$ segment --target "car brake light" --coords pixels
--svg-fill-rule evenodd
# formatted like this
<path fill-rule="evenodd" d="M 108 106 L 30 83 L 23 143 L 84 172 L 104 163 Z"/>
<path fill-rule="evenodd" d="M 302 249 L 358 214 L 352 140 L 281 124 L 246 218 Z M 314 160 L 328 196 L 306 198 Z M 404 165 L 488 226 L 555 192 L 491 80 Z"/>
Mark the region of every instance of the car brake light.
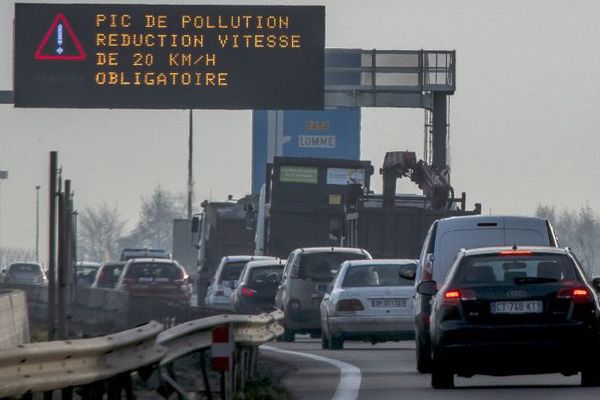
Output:
<path fill-rule="evenodd" d="M 364 310 L 364 307 L 362 303 L 359 299 L 344 299 L 339 301 L 338 301 L 336 305 L 336 311 L 360 311 Z"/>
<path fill-rule="evenodd" d="M 475 292 L 470 289 L 450 289 L 445 292 L 443 298 L 443 304 L 457 304 L 461 300 L 465 301 L 466 300 L 476 300 Z"/>
<path fill-rule="evenodd" d="M 528 250 L 508 250 L 506 251 L 500 251 L 498 254 L 498 255 L 503 256 L 518 256 L 533 255 L 533 252 Z"/>
<path fill-rule="evenodd" d="M 592 301 L 592 296 L 587 288 L 582 287 L 580 288 L 564 288 L 560 290 L 557 294 L 557 298 L 566 299 L 571 299 L 575 303 L 586 303 Z"/>
<path fill-rule="evenodd" d="M 246 287 L 242 287 L 241 290 L 241 294 L 246 297 L 253 297 L 256 292 L 257 291 Z"/>

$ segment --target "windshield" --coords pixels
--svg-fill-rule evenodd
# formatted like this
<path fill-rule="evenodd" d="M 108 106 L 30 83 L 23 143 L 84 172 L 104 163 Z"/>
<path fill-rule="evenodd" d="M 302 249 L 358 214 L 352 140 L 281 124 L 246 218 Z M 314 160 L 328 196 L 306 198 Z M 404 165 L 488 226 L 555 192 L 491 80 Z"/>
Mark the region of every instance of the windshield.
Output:
<path fill-rule="evenodd" d="M 103 286 L 114 286 L 117 282 L 125 265 L 121 264 L 117 264 L 115 265 L 105 265 L 102 269 L 101 274 L 98 279 L 98 285 Z"/>
<path fill-rule="evenodd" d="M 350 266 L 346 271 L 342 285 L 342 287 L 365 287 L 400 286 L 414 286 L 414 281 L 405 279 L 400 276 L 400 269 L 408 264 L 376 264 L 372 265 L 366 265 Z"/>
<path fill-rule="evenodd" d="M 182 271 L 175 264 L 163 263 L 134 263 L 129 268 L 127 274 L 127 278 L 166 278 L 174 280 L 183 278 Z"/>
<path fill-rule="evenodd" d="M 238 281 L 244 266 L 250 261 L 237 261 L 235 262 L 230 262 L 224 265 L 220 275 L 220 281 Z"/>
<path fill-rule="evenodd" d="M 301 256 L 299 273 L 301 278 L 323 281 L 328 281 L 332 279 L 335 273 L 343 262 L 349 260 L 359 260 L 368 259 L 367 255 L 360 253 L 326 252 L 322 253 L 314 253 L 306 254 Z"/>
<path fill-rule="evenodd" d="M 549 283 L 567 281 L 582 281 L 571 258 L 565 255 L 543 254 L 535 254 L 524 256 L 510 256 L 492 255 L 464 257 L 459 266 L 453 282 L 459 283 L 492 285 Z"/>
<path fill-rule="evenodd" d="M 41 273 L 41 269 L 39 265 L 35 264 L 14 264 L 10 266 L 10 272 L 13 273 Z"/>
<path fill-rule="evenodd" d="M 249 276 L 247 280 L 248 284 L 253 285 L 273 284 L 273 281 L 269 281 L 268 277 L 274 275 L 280 278 L 283 270 L 283 265 L 275 265 L 273 266 L 268 266 L 258 267 L 252 268 L 249 272 Z"/>

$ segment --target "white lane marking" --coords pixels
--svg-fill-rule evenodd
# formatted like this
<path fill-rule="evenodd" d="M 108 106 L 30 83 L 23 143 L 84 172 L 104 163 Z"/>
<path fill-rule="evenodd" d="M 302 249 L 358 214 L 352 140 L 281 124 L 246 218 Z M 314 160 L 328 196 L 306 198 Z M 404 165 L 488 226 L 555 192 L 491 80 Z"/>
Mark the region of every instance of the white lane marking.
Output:
<path fill-rule="evenodd" d="M 263 345 L 259 347 L 265 350 L 308 358 L 335 366 L 340 370 L 340 380 L 332 400 L 357 400 L 362 379 L 360 369 L 352 364 L 314 354 L 295 351 L 285 350 L 266 345 Z"/>

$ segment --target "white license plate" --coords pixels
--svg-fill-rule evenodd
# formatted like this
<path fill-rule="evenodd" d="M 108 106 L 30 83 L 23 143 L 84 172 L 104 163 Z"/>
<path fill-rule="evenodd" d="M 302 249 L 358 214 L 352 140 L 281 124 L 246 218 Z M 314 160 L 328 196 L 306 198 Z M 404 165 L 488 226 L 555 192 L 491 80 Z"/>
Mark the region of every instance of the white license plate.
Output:
<path fill-rule="evenodd" d="M 539 313 L 543 312 L 543 301 L 502 301 L 500 302 L 492 302 L 490 306 L 490 312 L 493 314 L 518 314 Z"/>
<path fill-rule="evenodd" d="M 396 307 L 401 308 L 406 307 L 406 298 L 376 298 L 371 300 L 371 306 L 374 308 L 391 308 Z"/>

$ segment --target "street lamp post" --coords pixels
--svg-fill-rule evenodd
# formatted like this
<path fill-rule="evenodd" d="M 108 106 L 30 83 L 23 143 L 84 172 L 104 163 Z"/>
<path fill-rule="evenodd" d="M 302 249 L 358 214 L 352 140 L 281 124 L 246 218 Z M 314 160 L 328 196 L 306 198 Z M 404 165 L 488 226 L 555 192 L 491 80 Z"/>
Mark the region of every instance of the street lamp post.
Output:
<path fill-rule="evenodd" d="M 2 263 L 2 253 L 1 234 L 2 225 L 1 222 L 1 208 L 0 211 L 0 267 Z M 4 180 L 8 179 L 8 171 L 4 171 L 0 170 L 0 187 L 3 179 Z M 1 206 L 1 201 L 0 203 L 0 208 Z"/>
<path fill-rule="evenodd" d="M 36 191 L 36 233 L 35 246 L 36 262 L 39 262 L 39 208 L 40 204 L 39 197 L 39 192 L 41 187 L 40 185 L 36 185 L 35 187 Z"/>

